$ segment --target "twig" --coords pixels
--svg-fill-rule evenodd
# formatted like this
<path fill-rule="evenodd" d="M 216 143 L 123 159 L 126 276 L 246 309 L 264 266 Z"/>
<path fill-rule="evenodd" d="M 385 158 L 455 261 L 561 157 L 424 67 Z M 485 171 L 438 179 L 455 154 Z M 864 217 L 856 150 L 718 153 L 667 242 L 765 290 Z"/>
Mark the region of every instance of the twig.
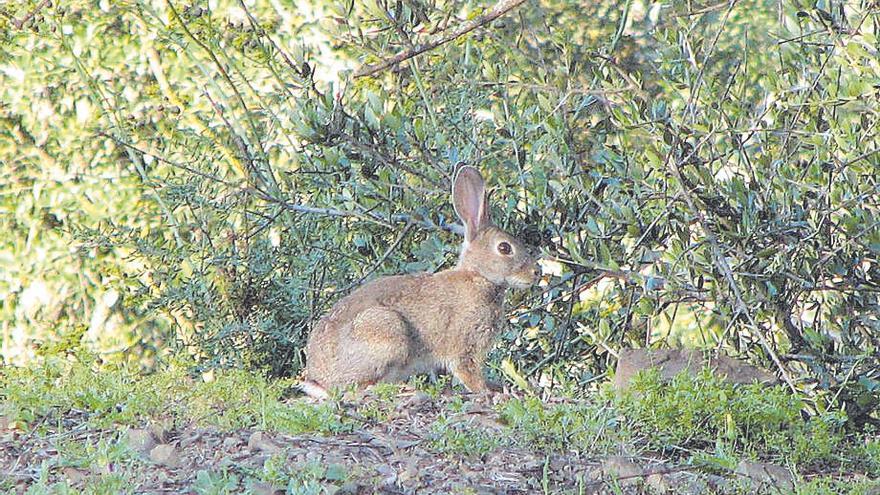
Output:
<path fill-rule="evenodd" d="M 490 81 L 477 81 L 474 83 L 484 87 L 509 86 L 519 87 L 521 88 L 538 92 L 559 92 L 561 89 L 547 85 L 521 82 L 519 81 L 504 81 L 500 82 Z M 600 95 L 618 94 L 637 89 L 634 85 L 630 85 L 620 88 L 596 89 L 575 88 L 566 90 L 569 93 L 579 95 Z"/>
<path fill-rule="evenodd" d="M 270 195 L 262 191 L 249 187 L 245 191 L 266 201 L 277 204 L 286 209 L 302 213 L 339 217 L 347 217 L 358 218 L 376 223 L 386 227 L 392 227 L 389 222 L 413 224 L 429 231 L 442 230 L 464 236 L 464 227 L 456 223 L 450 223 L 443 221 L 436 223 L 424 217 L 400 213 L 385 217 L 372 211 L 364 212 L 356 212 L 331 208 L 315 207 L 288 202 Z"/>
<path fill-rule="evenodd" d="M 149 156 L 158 161 L 164 163 L 173 167 L 181 169 L 198 176 L 227 186 L 233 186 L 237 185 L 212 174 L 206 173 L 178 162 L 167 159 L 157 154 L 141 149 L 136 146 L 126 142 L 119 138 L 101 131 L 96 134 L 114 141 L 118 145 L 127 148 L 144 156 Z"/>
<path fill-rule="evenodd" d="M 845 168 L 861 160 L 869 158 L 876 154 L 880 153 L 880 148 L 876 148 L 866 152 L 854 158 L 840 164 L 838 168 L 841 169 Z"/>
<path fill-rule="evenodd" d="M 781 373 L 783 379 L 794 393 L 798 392 L 787 371 L 767 338 L 761 330 L 743 299 L 741 292 L 734 278 L 729 265 L 721 249 L 717 238 L 702 212 L 696 204 L 691 193 L 687 188 L 677 163 L 671 159 L 670 167 L 681 188 L 681 190 L 688 205 L 703 229 L 712 249 L 715 264 L 724 277 L 730 289 L 734 296 L 737 312 L 745 315 L 755 332 L 764 348 Z M 696 153 L 696 147 L 690 154 Z M 690 157 L 685 157 L 685 161 Z"/>
<path fill-rule="evenodd" d="M 239 152 L 240 158 L 255 176 L 262 179 L 256 167 L 254 159 L 248 149 L 244 140 L 237 132 L 225 115 L 222 109 L 211 96 L 206 86 L 203 93 L 210 103 L 227 128 L 232 140 Z"/>
<path fill-rule="evenodd" d="M 33 18 L 35 17 L 38 12 L 44 8 L 49 4 L 51 0 L 44 0 L 39 4 L 31 11 L 20 20 L 12 19 L 12 23 L 18 30 L 22 29 L 25 24 Z"/>
<path fill-rule="evenodd" d="M 45 165 L 54 166 L 57 162 L 55 158 L 47 152 L 44 146 L 40 145 L 29 131 L 25 127 L 20 116 L 8 117 L 0 114 L 0 127 L 7 127 L 20 144 L 26 145 L 34 149 L 38 155 L 40 159 L 44 161 Z"/>
<path fill-rule="evenodd" d="M 223 65 L 211 48 L 193 34 L 186 23 L 181 17 L 174 6 L 171 0 L 165 0 L 173 16 L 187 36 L 197 45 L 205 51 L 213 62 L 224 79 L 230 87 L 243 111 L 246 119 L 256 140 L 261 155 L 265 156 L 262 142 L 259 141 L 260 134 L 252 118 L 251 113 L 241 93 Z M 261 177 L 260 178 L 265 181 L 265 178 Z"/>
<path fill-rule="evenodd" d="M 409 222 L 380 258 L 360 277 L 338 292 L 344 294 L 354 287 L 360 284 L 375 272 L 389 257 L 399 246 L 403 240 L 413 227 L 415 225 Z"/>
<path fill-rule="evenodd" d="M 725 28 L 728 20 L 738 0 L 729 0 L 727 9 L 719 27 L 709 47 L 706 51 L 694 85 L 690 92 L 690 97 L 685 109 L 689 109 L 692 120 L 696 119 L 697 106 L 699 97 L 699 93 L 702 87 L 706 68 L 710 57 L 714 52 L 721 35 Z"/>
<path fill-rule="evenodd" d="M 451 32 L 426 43 L 406 50 L 390 58 L 375 64 L 362 66 L 354 74 L 355 78 L 371 76 L 402 62 L 454 40 L 470 32 L 491 22 L 523 4 L 527 0 L 501 0 L 486 14 L 460 25 Z"/>

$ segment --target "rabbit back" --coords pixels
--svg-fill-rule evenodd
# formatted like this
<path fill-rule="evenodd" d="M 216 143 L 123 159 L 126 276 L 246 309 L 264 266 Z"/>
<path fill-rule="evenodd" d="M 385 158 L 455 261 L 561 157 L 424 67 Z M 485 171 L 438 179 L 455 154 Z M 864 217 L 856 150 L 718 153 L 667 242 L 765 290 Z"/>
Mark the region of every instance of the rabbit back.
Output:
<path fill-rule="evenodd" d="M 496 334 L 497 322 L 501 315 L 501 290 L 475 273 L 453 269 L 433 274 L 406 275 L 381 278 L 362 287 L 338 302 L 333 308 L 314 328 L 306 349 L 307 359 L 306 378 L 328 388 L 350 384 L 366 385 L 380 381 L 404 380 L 412 374 L 454 369 L 459 361 L 466 359 L 480 360 L 490 348 Z"/>

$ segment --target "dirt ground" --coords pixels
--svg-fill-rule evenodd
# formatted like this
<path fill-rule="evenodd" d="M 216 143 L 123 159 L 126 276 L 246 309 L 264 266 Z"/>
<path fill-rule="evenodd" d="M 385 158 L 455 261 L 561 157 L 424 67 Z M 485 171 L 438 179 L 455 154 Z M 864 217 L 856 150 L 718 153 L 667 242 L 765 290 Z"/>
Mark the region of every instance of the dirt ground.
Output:
<path fill-rule="evenodd" d="M 55 425 L 44 424 L 40 436 L 35 425 L 30 432 L 4 431 L 0 448 L 0 465 L 17 493 L 43 493 L 32 488 L 65 482 L 76 491 L 98 478 L 122 474 L 124 491 L 138 493 L 241 493 L 267 494 L 294 493 L 493 493 L 516 494 L 547 493 L 692 493 L 731 492 L 743 479 L 752 478 L 752 492 L 773 492 L 791 482 L 783 475 L 740 473 L 725 477 L 696 472 L 646 456 L 591 456 L 572 450 L 549 453 L 507 444 L 480 452 L 445 452 L 431 443 L 431 427 L 442 415 L 448 427 L 478 432 L 489 438 L 508 434 L 490 399 L 468 398 L 458 412 L 450 413 L 449 402 L 456 400 L 454 391 L 433 399 L 422 392 L 409 391 L 395 398 L 379 420 L 363 417 L 363 402 L 343 402 L 342 412 L 352 417 L 358 426 L 347 432 L 331 435 L 287 435 L 252 429 L 225 432 L 212 428 L 164 428 L 158 423 L 143 429 L 86 429 L 85 413 L 71 411 Z M 103 445 L 110 452 L 104 460 L 87 467 L 71 461 L 70 445 Z M 272 471 L 285 472 L 285 476 L 272 475 Z"/>

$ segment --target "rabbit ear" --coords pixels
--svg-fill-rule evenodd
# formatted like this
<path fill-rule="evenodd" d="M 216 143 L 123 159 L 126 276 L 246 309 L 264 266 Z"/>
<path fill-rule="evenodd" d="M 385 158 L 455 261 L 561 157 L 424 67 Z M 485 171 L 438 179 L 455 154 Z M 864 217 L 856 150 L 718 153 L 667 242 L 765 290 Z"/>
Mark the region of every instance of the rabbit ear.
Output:
<path fill-rule="evenodd" d="M 465 237 L 468 242 L 472 241 L 480 231 L 489 224 L 487 196 L 483 179 L 478 170 L 471 166 L 462 166 L 458 172 L 453 185 L 453 202 L 456 213 L 464 223 L 466 231 Z"/>

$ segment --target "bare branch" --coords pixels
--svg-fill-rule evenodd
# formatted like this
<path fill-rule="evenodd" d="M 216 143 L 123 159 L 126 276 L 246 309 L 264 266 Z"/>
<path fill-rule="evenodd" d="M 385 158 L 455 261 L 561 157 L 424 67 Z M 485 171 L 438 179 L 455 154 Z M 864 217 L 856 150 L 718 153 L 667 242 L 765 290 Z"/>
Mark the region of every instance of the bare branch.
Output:
<path fill-rule="evenodd" d="M 759 339 L 763 347 L 779 370 L 783 379 L 793 392 L 797 394 L 797 389 L 778 355 L 770 342 L 761 330 L 742 297 L 741 291 L 734 277 L 726 257 L 722 251 L 717 237 L 707 221 L 701 209 L 697 206 L 691 193 L 688 189 L 675 160 L 669 160 L 670 169 L 677 180 L 686 201 L 690 209 L 703 229 L 712 249 L 714 261 L 716 266 L 723 276 L 733 294 L 737 312 L 745 315 Z M 697 146 L 691 154 L 696 153 Z M 684 162 L 691 157 L 685 157 Z"/>
<path fill-rule="evenodd" d="M 425 230 L 442 230 L 464 236 L 464 227 L 456 223 L 450 223 L 443 221 L 436 223 L 428 218 L 418 215 L 399 213 L 386 216 L 370 211 L 364 212 L 359 212 L 311 206 L 291 203 L 253 188 L 247 188 L 246 191 L 266 201 L 277 204 L 289 210 L 304 213 L 338 217 L 348 217 L 357 218 L 379 224 L 392 229 L 392 223 L 403 223 L 415 225 Z"/>
<path fill-rule="evenodd" d="M 44 0 L 39 4 L 31 11 L 20 20 L 12 19 L 12 23 L 19 30 L 23 28 L 25 24 L 35 17 L 39 12 L 49 4 L 51 0 Z"/>
<path fill-rule="evenodd" d="M 397 237 L 378 260 L 360 277 L 338 292 L 344 294 L 353 288 L 359 285 L 376 271 L 390 256 L 393 252 L 397 250 L 403 240 L 412 229 L 415 224 L 408 223 L 401 231 Z"/>
<path fill-rule="evenodd" d="M 523 4 L 527 0 L 501 0 L 487 13 L 460 25 L 450 33 L 444 34 L 426 43 L 406 50 L 390 58 L 375 64 L 362 66 L 354 74 L 355 78 L 371 76 L 388 68 L 454 40 L 478 28 L 486 25 Z"/>

